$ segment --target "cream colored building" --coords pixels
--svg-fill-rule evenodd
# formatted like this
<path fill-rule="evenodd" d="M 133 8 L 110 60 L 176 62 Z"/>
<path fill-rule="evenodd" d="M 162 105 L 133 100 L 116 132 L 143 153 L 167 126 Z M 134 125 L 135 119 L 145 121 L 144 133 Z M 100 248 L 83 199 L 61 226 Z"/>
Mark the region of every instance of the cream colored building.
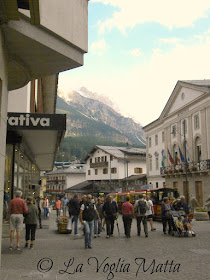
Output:
<path fill-rule="evenodd" d="M 53 137 L 53 143 L 49 145 L 37 134 L 33 137 L 32 129 L 29 133 L 25 130 L 19 129 L 19 135 L 14 133 L 15 128 L 13 124 L 19 124 L 22 128 L 24 120 L 32 120 L 35 125 L 41 120 L 42 116 L 36 115 L 37 113 L 54 114 L 57 94 L 58 73 L 78 67 L 83 65 L 83 58 L 88 48 L 88 0 L 1 0 L 0 3 L 0 206 L 0 240 L 2 236 L 2 229 L 5 181 L 7 185 L 5 189 L 12 193 L 9 184 L 11 184 L 11 179 L 4 176 L 5 170 L 9 177 L 12 173 L 12 182 L 16 178 L 9 168 L 11 159 L 17 158 L 18 163 L 16 169 L 20 171 L 19 166 L 24 165 L 25 175 L 25 185 L 29 186 L 28 191 L 33 184 L 32 179 L 37 178 L 36 174 L 42 170 L 52 170 L 58 143 L 60 142 L 61 137 Z M 29 114 L 17 111 L 17 102 L 22 94 L 24 103 L 22 107 L 27 107 Z M 30 93 L 31 100 L 28 99 L 29 95 L 25 94 L 21 89 L 31 81 L 31 86 Z M 48 123 L 54 120 L 59 120 L 54 116 L 49 116 Z M 17 112 L 16 116 L 12 113 L 8 114 L 8 98 L 11 112 Z M 50 131 L 47 137 L 52 139 L 50 135 L 55 133 Z M 11 92 L 11 99 L 7 96 L 9 91 Z M 12 133 L 8 136 L 9 128 Z M 19 184 L 19 180 L 17 175 L 17 184 Z M 37 140 L 41 141 L 41 147 Z M 11 147 L 5 144 L 9 142 Z M 14 189 L 18 186 L 13 184 Z M 43 131 L 42 136 L 47 133 Z M 18 143 L 18 147 L 14 146 Z M 47 149 L 51 149 L 50 153 Z"/>
<path fill-rule="evenodd" d="M 144 127 L 146 133 L 147 145 L 147 173 L 148 183 L 152 188 L 165 186 L 179 189 L 179 194 L 184 194 L 189 201 L 192 197 L 196 197 L 200 204 L 204 205 L 207 198 L 210 193 L 210 121 L 210 80 L 193 80 L 191 81 L 178 81 L 163 111 L 158 119 Z M 170 160 L 169 152 L 171 156 Z"/>

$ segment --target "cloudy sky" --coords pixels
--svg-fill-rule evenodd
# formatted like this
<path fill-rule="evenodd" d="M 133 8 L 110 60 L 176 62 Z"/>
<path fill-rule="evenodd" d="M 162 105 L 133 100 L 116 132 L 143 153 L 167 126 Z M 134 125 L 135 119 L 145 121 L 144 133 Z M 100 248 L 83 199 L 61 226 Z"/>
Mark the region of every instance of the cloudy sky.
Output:
<path fill-rule="evenodd" d="M 118 106 L 124 115 L 131 116 L 143 125 L 147 124 L 158 118 L 164 107 L 178 80 L 209 79 L 210 75 L 210 7 L 210 0 L 179 0 L 173 1 L 167 0 L 89 0 L 89 52 L 85 56 L 84 66 L 60 74 L 59 86 L 63 91 L 71 88 L 76 90 L 83 86 L 89 90 L 110 97 Z"/>

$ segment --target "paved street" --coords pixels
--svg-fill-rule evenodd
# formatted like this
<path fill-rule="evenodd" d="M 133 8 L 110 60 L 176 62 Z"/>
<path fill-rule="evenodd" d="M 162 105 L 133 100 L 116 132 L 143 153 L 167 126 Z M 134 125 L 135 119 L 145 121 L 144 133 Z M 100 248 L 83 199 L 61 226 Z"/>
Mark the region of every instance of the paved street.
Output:
<path fill-rule="evenodd" d="M 93 249 L 84 249 L 84 242 L 81 229 L 79 230 L 80 236 L 76 238 L 71 234 L 58 234 L 56 230 L 55 215 L 54 210 L 49 220 L 43 221 L 44 228 L 37 230 L 36 240 L 34 249 L 23 249 L 19 252 L 15 250 L 9 252 L 9 238 L 3 238 L 2 247 L 2 266 L 0 276 L 0 280 L 15 280 L 48 279 L 52 280 L 63 279 L 83 279 L 87 280 L 92 279 L 102 280 L 121 279 L 153 279 L 157 280 L 172 279 L 200 279 L 198 280 L 210 279 L 210 222 L 203 222 L 193 221 L 192 225 L 196 233 L 196 237 L 181 238 L 163 235 L 162 230 L 162 224 L 159 222 L 155 222 L 156 232 L 149 232 L 149 238 L 145 238 L 144 234 L 138 238 L 136 234 L 136 221 L 133 221 L 132 228 L 132 235 L 130 239 L 124 237 L 121 217 L 119 217 L 120 237 L 115 226 L 115 236 L 109 239 L 105 239 L 106 235 L 104 231 L 100 237 L 92 240 Z M 24 239 L 22 238 L 21 246 L 24 247 Z"/>

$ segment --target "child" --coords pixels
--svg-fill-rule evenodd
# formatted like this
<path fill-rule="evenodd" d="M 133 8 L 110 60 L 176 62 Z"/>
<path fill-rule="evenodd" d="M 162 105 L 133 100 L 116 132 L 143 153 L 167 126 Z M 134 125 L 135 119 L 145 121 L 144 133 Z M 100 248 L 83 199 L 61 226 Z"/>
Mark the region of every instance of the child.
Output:
<path fill-rule="evenodd" d="M 195 236 L 195 233 L 193 231 L 188 218 L 188 215 L 185 215 L 183 221 L 182 222 L 184 226 L 185 230 L 191 234 L 193 235 L 191 236 Z"/>
<path fill-rule="evenodd" d="M 179 219 L 176 221 L 176 225 L 178 229 L 179 232 L 182 233 L 180 232 L 184 231 L 184 225 L 183 227 L 182 217 L 181 216 L 177 218 Z"/>

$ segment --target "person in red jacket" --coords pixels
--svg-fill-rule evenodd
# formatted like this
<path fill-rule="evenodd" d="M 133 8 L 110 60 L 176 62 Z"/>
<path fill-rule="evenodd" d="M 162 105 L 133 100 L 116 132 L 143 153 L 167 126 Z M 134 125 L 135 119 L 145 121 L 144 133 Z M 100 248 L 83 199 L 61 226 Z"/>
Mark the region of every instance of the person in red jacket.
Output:
<path fill-rule="evenodd" d="M 21 191 L 17 191 L 16 193 L 16 197 L 10 201 L 9 206 L 8 212 L 10 221 L 10 250 L 14 249 L 13 248 L 13 243 L 15 230 L 16 230 L 17 240 L 17 250 L 20 250 L 20 231 L 22 230 L 23 222 L 23 214 L 27 214 L 28 212 L 28 208 L 26 202 L 20 197 L 22 197 L 22 193 Z"/>
<path fill-rule="evenodd" d="M 126 203 L 125 201 L 122 205 L 122 211 L 124 227 L 125 234 L 127 238 L 130 238 L 130 236 L 132 220 L 134 216 L 134 209 L 133 205 L 129 202 L 129 197 L 126 197 Z"/>

